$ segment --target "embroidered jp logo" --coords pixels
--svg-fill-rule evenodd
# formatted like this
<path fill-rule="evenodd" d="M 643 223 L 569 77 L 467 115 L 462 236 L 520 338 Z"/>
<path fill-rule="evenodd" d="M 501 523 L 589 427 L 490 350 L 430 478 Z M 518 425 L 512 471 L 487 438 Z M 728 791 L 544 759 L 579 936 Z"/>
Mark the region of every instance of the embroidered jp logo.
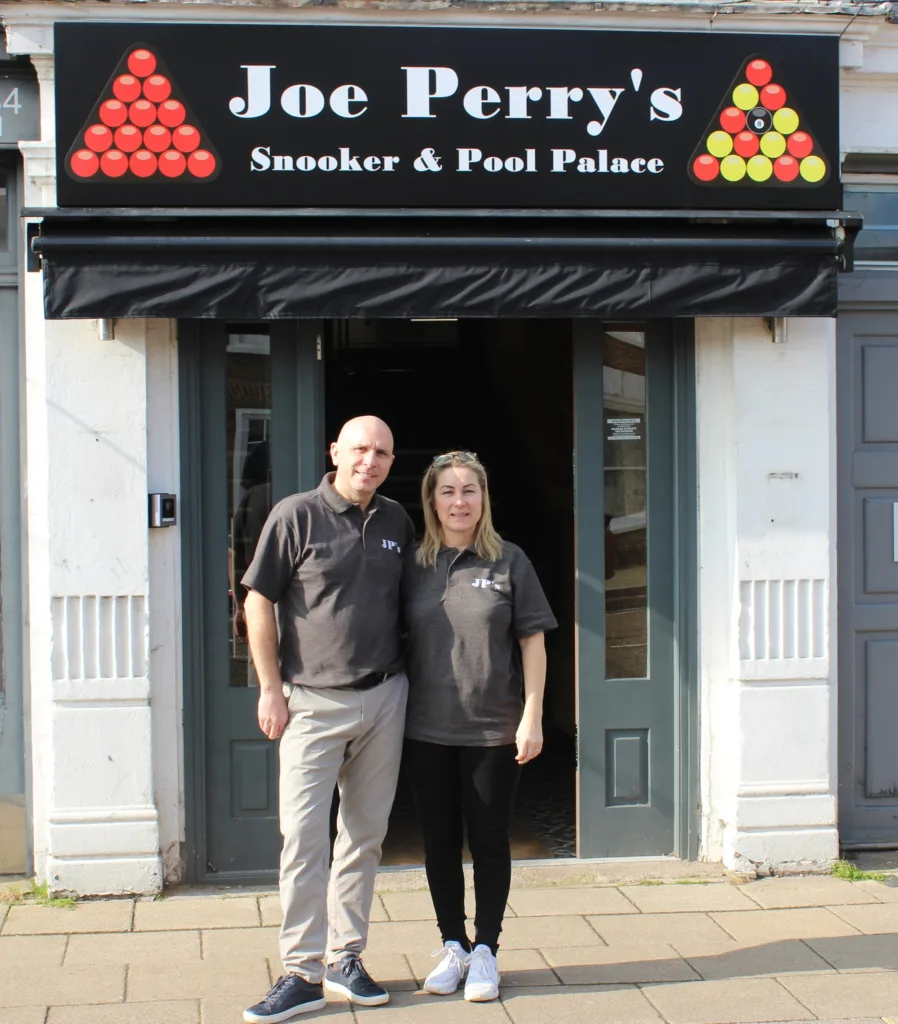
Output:
<path fill-rule="evenodd" d="M 386 549 L 400 553 L 402 549 L 399 543 L 391 540 L 383 539 L 382 542 L 382 547 Z"/>
<path fill-rule="evenodd" d="M 500 592 L 503 588 L 503 585 L 493 580 L 482 578 L 477 578 L 472 581 L 472 587 L 484 589 L 493 589 Z"/>

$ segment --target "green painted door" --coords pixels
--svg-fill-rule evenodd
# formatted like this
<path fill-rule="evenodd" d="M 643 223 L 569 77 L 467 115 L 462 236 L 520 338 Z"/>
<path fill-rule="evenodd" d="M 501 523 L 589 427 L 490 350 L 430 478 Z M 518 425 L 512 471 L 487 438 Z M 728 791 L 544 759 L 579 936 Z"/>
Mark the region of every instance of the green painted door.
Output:
<path fill-rule="evenodd" d="M 677 530 L 674 341 L 666 324 L 620 324 L 580 321 L 574 325 L 575 494 L 577 585 L 578 780 L 578 855 L 608 857 L 660 855 L 678 852 L 677 821 L 682 788 L 678 760 L 678 667 L 675 659 Z"/>
<path fill-rule="evenodd" d="M 313 322 L 227 323 L 183 321 L 179 331 L 182 449 L 182 531 L 184 548 L 185 594 L 200 597 L 184 603 L 186 734 L 190 739 L 188 769 L 192 778 L 188 848 L 192 853 L 191 877 L 196 881 L 258 880 L 275 878 L 281 842 L 277 809 L 277 746 L 262 736 L 256 718 L 258 682 L 248 648 L 242 610 L 245 592 L 239 582 L 272 504 L 287 495 L 316 486 L 321 472 L 320 327 Z"/>

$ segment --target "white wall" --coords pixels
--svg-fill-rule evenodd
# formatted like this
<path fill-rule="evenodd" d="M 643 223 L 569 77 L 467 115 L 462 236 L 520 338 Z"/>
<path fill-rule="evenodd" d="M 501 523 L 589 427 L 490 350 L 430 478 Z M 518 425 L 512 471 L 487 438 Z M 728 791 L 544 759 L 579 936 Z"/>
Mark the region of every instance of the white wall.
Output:
<path fill-rule="evenodd" d="M 835 469 L 835 320 L 789 319 L 784 344 L 773 344 L 762 320 L 706 320 L 696 323 L 699 451 L 703 856 L 741 869 L 823 866 L 837 856 L 835 750 Z"/>

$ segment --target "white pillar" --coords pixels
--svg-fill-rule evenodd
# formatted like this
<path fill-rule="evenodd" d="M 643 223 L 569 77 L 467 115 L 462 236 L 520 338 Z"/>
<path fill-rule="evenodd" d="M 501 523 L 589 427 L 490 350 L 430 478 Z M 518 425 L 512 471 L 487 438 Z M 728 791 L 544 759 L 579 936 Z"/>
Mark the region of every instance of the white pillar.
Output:
<path fill-rule="evenodd" d="M 762 320 L 708 320 L 696 324 L 700 521 L 700 597 L 702 677 L 702 765 L 703 855 L 739 869 L 782 870 L 825 866 L 839 855 L 836 821 L 835 566 L 835 320 L 794 318 L 786 322 L 785 343 L 774 344 Z"/>

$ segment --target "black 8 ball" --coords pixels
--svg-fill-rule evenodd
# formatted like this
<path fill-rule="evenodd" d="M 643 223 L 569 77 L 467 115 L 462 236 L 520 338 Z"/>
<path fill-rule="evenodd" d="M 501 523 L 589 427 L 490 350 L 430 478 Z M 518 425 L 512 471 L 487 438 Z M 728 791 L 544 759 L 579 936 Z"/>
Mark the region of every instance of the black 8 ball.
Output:
<path fill-rule="evenodd" d="M 761 135 L 769 131 L 772 125 L 772 115 L 766 108 L 758 106 L 752 109 L 746 114 L 746 128 L 757 135 Z"/>

